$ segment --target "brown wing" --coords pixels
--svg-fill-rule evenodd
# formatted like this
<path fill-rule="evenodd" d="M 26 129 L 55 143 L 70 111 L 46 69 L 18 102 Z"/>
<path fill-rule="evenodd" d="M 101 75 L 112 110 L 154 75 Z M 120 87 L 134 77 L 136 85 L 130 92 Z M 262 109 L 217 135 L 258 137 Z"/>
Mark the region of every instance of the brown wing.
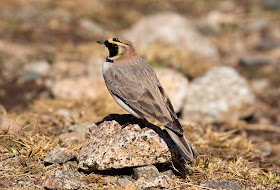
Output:
<path fill-rule="evenodd" d="M 109 91 L 120 99 L 131 108 L 136 111 L 141 113 L 146 116 L 157 120 L 165 126 L 169 128 L 178 134 L 183 135 L 183 130 L 178 120 L 172 105 L 169 99 L 165 93 L 162 87 L 157 78 L 155 73 L 149 64 L 144 59 L 138 58 L 137 60 L 133 60 L 127 64 L 118 66 L 114 66 L 109 69 L 104 77 L 106 85 Z"/>

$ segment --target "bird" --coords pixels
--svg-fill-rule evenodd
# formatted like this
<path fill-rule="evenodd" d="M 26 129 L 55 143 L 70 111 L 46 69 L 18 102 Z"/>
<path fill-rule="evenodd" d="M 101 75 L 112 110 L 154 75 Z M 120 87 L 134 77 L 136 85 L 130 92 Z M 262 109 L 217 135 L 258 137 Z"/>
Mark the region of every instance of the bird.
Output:
<path fill-rule="evenodd" d="M 96 42 L 106 47 L 108 54 L 102 68 L 103 77 L 107 88 L 114 100 L 125 110 L 137 118 L 146 120 L 146 118 L 150 118 L 156 120 L 164 126 L 164 128 L 178 148 L 184 160 L 189 163 L 190 162 L 197 157 L 197 156 L 189 141 L 184 137 L 183 133 L 184 131 L 179 121 L 169 98 L 168 97 L 159 81 L 157 76 L 150 64 L 138 55 L 132 43 L 125 39 L 119 37 L 115 37 L 104 41 L 102 40 Z"/>

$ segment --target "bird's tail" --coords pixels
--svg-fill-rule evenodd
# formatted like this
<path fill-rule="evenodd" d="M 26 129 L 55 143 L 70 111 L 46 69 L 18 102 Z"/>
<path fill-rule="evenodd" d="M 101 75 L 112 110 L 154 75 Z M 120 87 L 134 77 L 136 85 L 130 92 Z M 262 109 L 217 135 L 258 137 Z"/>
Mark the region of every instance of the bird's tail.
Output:
<path fill-rule="evenodd" d="M 180 151 L 183 158 L 188 162 L 192 161 L 191 160 L 196 158 L 197 156 L 191 145 L 182 134 L 182 136 L 180 136 L 171 130 L 167 128 L 166 129 L 166 130 L 172 139 L 178 147 Z"/>

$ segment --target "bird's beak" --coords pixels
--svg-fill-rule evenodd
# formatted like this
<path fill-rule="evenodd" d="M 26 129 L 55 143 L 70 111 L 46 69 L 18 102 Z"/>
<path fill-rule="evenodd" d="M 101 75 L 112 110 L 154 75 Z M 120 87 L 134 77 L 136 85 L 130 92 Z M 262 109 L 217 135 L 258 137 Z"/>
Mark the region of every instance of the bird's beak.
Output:
<path fill-rule="evenodd" d="M 97 41 L 97 43 L 102 44 L 100 45 L 105 45 L 105 41 Z"/>

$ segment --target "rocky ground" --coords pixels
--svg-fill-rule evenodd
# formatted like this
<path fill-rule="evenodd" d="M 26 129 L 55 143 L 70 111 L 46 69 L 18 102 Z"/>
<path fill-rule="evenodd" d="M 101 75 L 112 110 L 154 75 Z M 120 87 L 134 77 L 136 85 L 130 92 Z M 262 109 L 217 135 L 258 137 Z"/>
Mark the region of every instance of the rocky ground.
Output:
<path fill-rule="evenodd" d="M 45 0 L 38 1 L 22 0 L 0 1 L 0 189 L 159 189 L 279 189 L 280 183 L 280 14 L 280 2 L 276 0 L 227 0 L 205 1 L 201 0 L 177 1 L 122 1 L 108 0 L 104 1 L 90 0 L 63 1 Z M 166 133 L 157 127 L 159 123 L 152 121 L 148 123 L 137 119 L 128 114 L 116 104 L 107 91 L 101 73 L 102 65 L 107 52 L 95 42 L 115 36 L 122 36 L 133 42 L 139 54 L 151 63 L 171 100 L 185 130 L 185 135 L 192 143 L 198 155 L 198 159 L 190 164 L 183 163 L 176 148 Z"/>

